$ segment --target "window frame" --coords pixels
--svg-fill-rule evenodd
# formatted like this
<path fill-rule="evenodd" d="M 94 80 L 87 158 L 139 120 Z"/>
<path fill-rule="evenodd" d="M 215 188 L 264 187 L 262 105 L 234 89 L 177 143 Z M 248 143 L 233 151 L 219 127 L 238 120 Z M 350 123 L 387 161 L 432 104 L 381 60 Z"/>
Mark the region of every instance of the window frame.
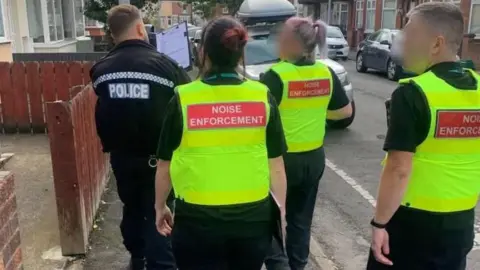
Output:
<path fill-rule="evenodd" d="M 365 0 L 357 0 L 355 5 L 355 17 L 356 21 L 355 23 L 356 29 L 360 29 L 364 27 L 363 14 L 364 16 L 364 8 Z M 362 16 L 359 16 L 359 12 L 360 14 Z M 358 7 L 360 6 L 361 8 Z M 360 17 L 360 21 L 359 19 Z M 359 23 L 360 22 L 362 23 Z"/>
<path fill-rule="evenodd" d="M 343 25 L 348 25 L 348 17 L 349 7 L 348 2 L 338 1 L 340 2 L 333 2 L 333 7 L 331 11 L 330 25 L 331 24 L 342 25 L 341 18 L 342 20 L 342 14 L 345 14 L 345 18 L 347 18 L 347 22 Z M 335 16 L 334 17 L 335 12 L 337 16 L 337 20 L 336 21 L 332 21 L 332 20 Z M 346 7 L 346 10 L 342 10 L 342 7 Z"/>
<path fill-rule="evenodd" d="M 50 0 L 53 1 L 53 16 L 54 28 L 55 36 L 56 40 L 51 40 L 50 24 L 49 20 L 48 7 L 48 0 L 40 0 L 45 2 L 45 5 L 42 5 L 42 7 L 45 7 L 46 15 L 45 20 L 42 22 L 46 22 L 46 26 L 48 35 L 44 35 L 46 37 L 48 36 L 48 42 L 43 43 L 45 44 L 58 43 L 65 41 L 64 27 L 63 20 L 63 11 L 62 4 L 61 0 Z M 58 34 L 57 27 L 58 27 L 56 15 L 57 9 L 57 1 L 60 2 L 60 13 L 62 17 L 61 25 L 61 29 L 62 29 L 60 32 L 62 36 L 62 38 L 58 38 Z M 44 32 L 45 30 L 45 23 L 44 25 Z M 42 15 L 44 15 L 43 13 L 42 11 Z"/>
<path fill-rule="evenodd" d="M 386 28 L 384 25 L 385 11 L 394 11 L 394 15 L 393 19 L 394 19 L 393 23 L 394 27 L 392 28 L 387 28 L 390 29 L 396 29 L 396 22 L 397 10 L 398 0 L 392 0 L 396 3 L 395 4 L 394 8 L 388 7 L 389 8 L 385 8 L 385 2 L 388 0 L 383 0 L 382 3 L 382 15 L 381 26 L 382 28 Z"/>
<path fill-rule="evenodd" d="M 473 34 L 475 35 L 474 39 L 480 39 L 480 31 L 479 29 L 479 33 L 473 33 L 472 30 L 472 22 L 473 16 L 472 18 L 473 13 L 474 5 L 480 5 L 480 0 L 471 0 L 471 3 L 469 15 L 468 32 L 469 34 Z"/>
<path fill-rule="evenodd" d="M 4 36 L 0 35 L 0 43 L 10 41 L 9 36 L 7 32 L 8 27 L 7 23 L 9 22 L 6 20 L 7 14 L 6 5 L 5 0 L 0 0 L 1 11 L 0 14 L 2 22 L 3 31 L 3 35 Z"/>
<path fill-rule="evenodd" d="M 376 4 L 378 0 L 366 0 L 367 4 L 366 9 L 366 20 L 364 30 L 365 28 L 365 33 L 370 33 L 375 32 L 375 26 L 376 8 Z M 368 18 L 369 12 L 373 12 L 373 25 L 369 27 L 371 27 L 372 28 L 367 28 L 368 26 Z M 370 8 L 368 6 L 369 3 L 371 3 Z"/>
<path fill-rule="evenodd" d="M 87 36 L 86 35 L 86 17 L 83 13 L 83 12 L 81 13 L 81 17 L 83 22 L 83 35 L 78 35 L 77 20 L 76 7 L 77 9 L 76 3 L 77 5 L 77 0 L 73 0 L 73 9 L 74 7 L 73 13 L 74 29 L 74 33 L 75 39 L 83 37 Z M 85 7 L 85 0 L 80 0 L 81 6 L 82 11 L 84 11 Z"/>

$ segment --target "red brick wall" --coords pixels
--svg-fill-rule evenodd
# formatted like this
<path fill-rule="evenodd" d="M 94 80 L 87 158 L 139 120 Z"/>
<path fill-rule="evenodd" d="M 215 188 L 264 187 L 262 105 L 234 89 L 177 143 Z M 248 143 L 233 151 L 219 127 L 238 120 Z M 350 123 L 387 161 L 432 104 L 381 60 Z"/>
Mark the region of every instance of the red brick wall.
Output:
<path fill-rule="evenodd" d="M 20 245 L 20 234 L 17 210 L 16 199 L 14 191 L 14 177 L 10 172 L 0 171 L 0 252 L 0 270 L 14 270 L 21 269 L 22 263 L 22 257 Z"/>
<path fill-rule="evenodd" d="M 182 2 L 173 2 L 171 3 L 172 7 L 172 15 L 190 15 L 191 13 L 191 5 L 187 5 L 186 8 L 186 13 L 183 13 L 183 9 L 184 5 Z"/>

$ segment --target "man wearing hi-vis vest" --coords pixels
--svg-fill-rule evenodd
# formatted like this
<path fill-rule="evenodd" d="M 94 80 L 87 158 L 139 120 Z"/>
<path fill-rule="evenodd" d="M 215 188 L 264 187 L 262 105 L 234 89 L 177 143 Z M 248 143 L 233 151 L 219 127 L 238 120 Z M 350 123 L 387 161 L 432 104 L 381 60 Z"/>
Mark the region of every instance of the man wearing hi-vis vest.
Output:
<path fill-rule="evenodd" d="M 272 250 L 265 262 L 267 269 L 280 270 L 286 269 L 299 270 L 304 269 L 308 261 L 311 226 L 319 182 L 325 166 L 325 156 L 323 148 L 326 122 L 326 118 L 337 120 L 349 117 L 352 113 L 352 108 L 340 81 L 333 71 L 325 65 L 315 60 L 315 46 L 321 51 L 325 45 L 326 25 L 320 21 L 315 23 L 305 18 L 293 17 L 288 20 L 278 38 L 281 62 L 273 65 L 271 69 L 263 75 L 261 81 L 268 87 L 278 103 L 288 148 L 287 153 L 284 157 L 287 176 L 287 192 L 286 215 L 287 223 L 286 256 L 280 249 L 277 241 L 273 241 Z"/>
<path fill-rule="evenodd" d="M 388 130 L 384 146 L 387 152 L 378 193 L 375 215 L 371 221 L 372 229 L 371 250 L 367 266 L 368 270 L 388 269 L 401 270 L 466 270 L 467 255 L 474 245 L 474 211 L 480 190 L 480 76 L 472 70 L 463 69 L 455 57 L 463 39 L 464 22 L 461 10 L 452 3 L 430 2 L 419 5 L 408 13 L 409 20 L 403 31 L 402 58 L 404 68 L 420 75 L 399 81 L 399 86 L 392 94 L 390 108 Z"/>

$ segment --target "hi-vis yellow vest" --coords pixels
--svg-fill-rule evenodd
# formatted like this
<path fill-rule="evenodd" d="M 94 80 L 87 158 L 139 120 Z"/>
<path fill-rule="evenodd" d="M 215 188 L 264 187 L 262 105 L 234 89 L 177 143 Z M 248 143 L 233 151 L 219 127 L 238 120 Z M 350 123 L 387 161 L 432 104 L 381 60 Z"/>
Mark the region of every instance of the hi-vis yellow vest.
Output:
<path fill-rule="evenodd" d="M 313 150 L 322 146 L 324 141 L 326 122 L 327 109 L 332 93 L 332 75 L 327 66 L 320 62 L 309 66 L 298 66 L 284 61 L 272 66 L 271 69 L 278 74 L 284 85 L 282 101 L 279 107 L 283 126 L 288 148 L 288 152 L 303 152 Z"/>
<path fill-rule="evenodd" d="M 230 85 L 210 86 L 198 80 L 191 83 L 177 88 L 180 99 L 183 118 L 183 132 L 180 146 L 174 151 L 170 169 L 171 178 L 176 197 L 188 203 L 203 205 L 230 205 L 259 201 L 268 197 L 270 176 L 266 143 L 266 127 L 269 119 L 270 107 L 268 101 L 268 90 L 263 84 L 248 80 L 239 85 Z"/>
<path fill-rule="evenodd" d="M 431 123 L 428 135 L 425 141 L 418 146 L 413 158 L 413 170 L 406 193 L 403 198 L 402 205 L 418 209 L 434 212 L 453 212 L 471 209 L 475 207 L 480 191 L 480 76 L 469 69 L 479 84 L 477 91 L 458 90 L 439 78 L 433 72 L 428 72 L 413 78 L 400 80 L 400 84 L 412 81 L 425 93 L 431 112 Z"/>

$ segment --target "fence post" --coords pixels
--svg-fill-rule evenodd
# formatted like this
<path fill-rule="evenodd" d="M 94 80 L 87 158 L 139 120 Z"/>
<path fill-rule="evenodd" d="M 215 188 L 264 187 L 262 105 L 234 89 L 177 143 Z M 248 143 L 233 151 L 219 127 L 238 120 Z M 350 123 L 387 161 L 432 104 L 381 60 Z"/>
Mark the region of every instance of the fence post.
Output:
<path fill-rule="evenodd" d="M 61 246 L 63 255 L 68 255 L 85 254 L 88 241 L 88 234 L 85 216 L 83 198 L 79 183 L 79 176 L 77 155 L 70 103 L 58 101 L 56 102 L 48 102 L 46 105 L 47 121 L 50 144 L 54 183 L 58 213 Z"/>

